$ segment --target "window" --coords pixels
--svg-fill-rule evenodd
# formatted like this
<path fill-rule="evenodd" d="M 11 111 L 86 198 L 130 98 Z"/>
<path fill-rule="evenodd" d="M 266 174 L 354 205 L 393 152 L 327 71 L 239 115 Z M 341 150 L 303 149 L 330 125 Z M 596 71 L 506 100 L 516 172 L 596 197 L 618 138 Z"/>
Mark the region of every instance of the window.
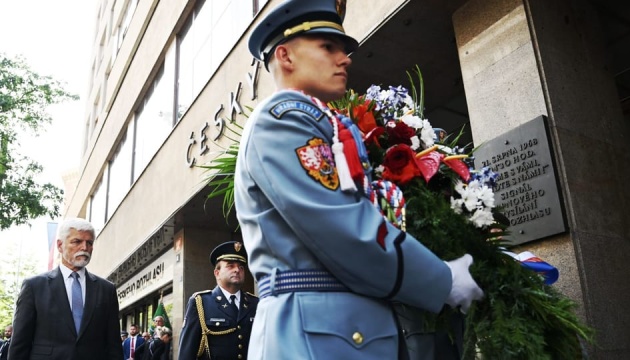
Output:
<path fill-rule="evenodd" d="M 116 31 L 117 35 L 117 39 L 116 43 L 117 45 L 116 50 L 119 50 L 125 37 L 132 18 L 138 4 L 138 0 L 130 0 L 125 6 L 124 14 L 122 20 L 118 26 Z"/>
<path fill-rule="evenodd" d="M 252 13 L 256 3 L 249 0 L 218 1 L 198 1 L 189 19 L 178 36 L 177 101 L 177 120 L 181 119 L 187 110 L 221 64 L 251 22 L 251 17 L 242 15 Z"/>
<path fill-rule="evenodd" d="M 128 126 L 125 134 L 119 143 L 115 153 L 109 163 L 109 178 L 108 201 L 108 211 L 107 218 L 110 218 L 129 190 L 132 182 L 131 172 L 132 168 L 132 150 L 133 126 Z"/>
<path fill-rule="evenodd" d="M 103 228 L 106 220 L 106 185 L 103 181 L 103 179 L 107 179 L 106 173 L 98 182 L 97 186 L 91 197 L 89 209 L 89 221 L 93 224 L 97 236 Z"/>
<path fill-rule="evenodd" d="M 145 96 L 142 106 L 136 111 L 135 124 L 133 181 L 137 180 L 140 175 L 161 146 L 166 138 L 170 134 L 174 123 L 172 111 L 173 107 L 173 95 L 174 81 L 173 72 L 174 66 L 168 54 L 165 63 L 160 69 L 151 87 Z M 169 72 L 165 68 L 171 69 Z"/>

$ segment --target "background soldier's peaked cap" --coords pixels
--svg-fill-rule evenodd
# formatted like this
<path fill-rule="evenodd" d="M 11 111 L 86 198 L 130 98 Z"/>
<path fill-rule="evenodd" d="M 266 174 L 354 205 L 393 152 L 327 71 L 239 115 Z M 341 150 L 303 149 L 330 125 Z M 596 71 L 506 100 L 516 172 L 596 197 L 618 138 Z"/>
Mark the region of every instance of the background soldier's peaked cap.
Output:
<path fill-rule="evenodd" d="M 358 42 L 353 38 L 345 34 L 342 24 L 345 13 L 346 0 L 286 0 L 268 13 L 254 28 L 249 39 L 249 49 L 253 56 L 267 64 L 269 56 L 277 45 L 297 35 L 304 34 L 313 34 L 320 33 L 338 35 L 345 44 L 345 49 L 348 54 L 358 49 Z"/>
<path fill-rule="evenodd" d="M 217 262 L 222 260 L 229 261 L 239 261 L 247 265 L 247 254 L 243 246 L 242 242 L 234 241 L 229 241 L 231 242 L 226 242 L 219 245 L 212 251 L 210 257 L 210 261 L 214 267 L 217 263 Z"/>

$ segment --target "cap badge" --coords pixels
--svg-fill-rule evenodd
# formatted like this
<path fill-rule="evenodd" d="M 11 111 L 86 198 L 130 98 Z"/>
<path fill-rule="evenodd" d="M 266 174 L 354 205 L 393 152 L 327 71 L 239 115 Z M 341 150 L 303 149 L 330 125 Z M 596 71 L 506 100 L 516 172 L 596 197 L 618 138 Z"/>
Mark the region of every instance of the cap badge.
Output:
<path fill-rule="evenodd" d="M 235 242 L 234 244 L 234 248 L 236 252 L 240 252 L 240 251 L 242 247 L 242 243 L 240 242 Z"/>

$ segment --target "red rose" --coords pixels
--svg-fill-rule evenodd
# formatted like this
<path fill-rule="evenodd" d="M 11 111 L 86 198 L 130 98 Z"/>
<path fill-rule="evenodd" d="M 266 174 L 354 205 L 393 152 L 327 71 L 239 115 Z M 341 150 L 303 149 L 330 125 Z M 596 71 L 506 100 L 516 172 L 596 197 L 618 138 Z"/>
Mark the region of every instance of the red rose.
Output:
<path fill-rule="evenodd" d="M 391 181 L 399 185 L 403 185 L 409 182 L 415 177 L 420 176 L 421 172 L 417 166 L 415 159 L 415 153 L 408 145 L 400 144 L 389 148 L 386 153 L 383 162 L 384 170 L 382 175 L 383 179 Z"/>
<path fill-rule="evenodd" d="M 412 145 L 411 138 L 416 135 L 415 130 L 403 122 L 400 121 L 395 123 L 395 127 L 386 126 L 388 137 L 389 145 L 403 144 Z"/>

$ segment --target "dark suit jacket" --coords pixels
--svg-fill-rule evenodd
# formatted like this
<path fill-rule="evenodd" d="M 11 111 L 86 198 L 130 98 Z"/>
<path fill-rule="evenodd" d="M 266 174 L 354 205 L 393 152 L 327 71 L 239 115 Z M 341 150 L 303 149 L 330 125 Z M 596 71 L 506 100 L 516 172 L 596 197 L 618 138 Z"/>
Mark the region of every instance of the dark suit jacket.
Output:
<path fill-rule="evenodd" d="M 10 343 L 10 337 L 9 339 L 2 341 L 4 340 L 0 340 L 0 360 L 7 360 L 8 358 L 8 350 Z"/>
<path fill-rule="evenodd" d="M 79 333 L 76 332 L 63 277 L 59 268 L 24 280 L 16 305 L 13 326 L 13 334 L 9 354 L 10 360 L 35 360 L 39 359 L 60 360 L 122 360 L 123 356 L 118 315 L 119 308 L 115 286 L 107 280 L 86 272 L 86 290 L 84 311 Z"/>
<path fill-rule="evenodd" d="M 164 343 L 160 338 L 155 339 L 146 346 L 143 352 L 143 356 L 141 360 L 166 360 L 169 358 L 169 354 L 167 352 L 168 344 Z"/>
<path fill-rule="evenodd" d="M 122 346 L 123 344 L 123 349 L 124 359 L 128 359 L 131 358 L 130 351 L 131 353 L 131 341 L 132 337 L 130 335 L 128 338 L 123 341 Z M 143 337 L 139 334 L 137 335 L 136 336 L 136 340 L 135 347 L 136 349 L 140 348 L 145 341 Z M 138 358 L 137 356 L 134 358 Z"/>

